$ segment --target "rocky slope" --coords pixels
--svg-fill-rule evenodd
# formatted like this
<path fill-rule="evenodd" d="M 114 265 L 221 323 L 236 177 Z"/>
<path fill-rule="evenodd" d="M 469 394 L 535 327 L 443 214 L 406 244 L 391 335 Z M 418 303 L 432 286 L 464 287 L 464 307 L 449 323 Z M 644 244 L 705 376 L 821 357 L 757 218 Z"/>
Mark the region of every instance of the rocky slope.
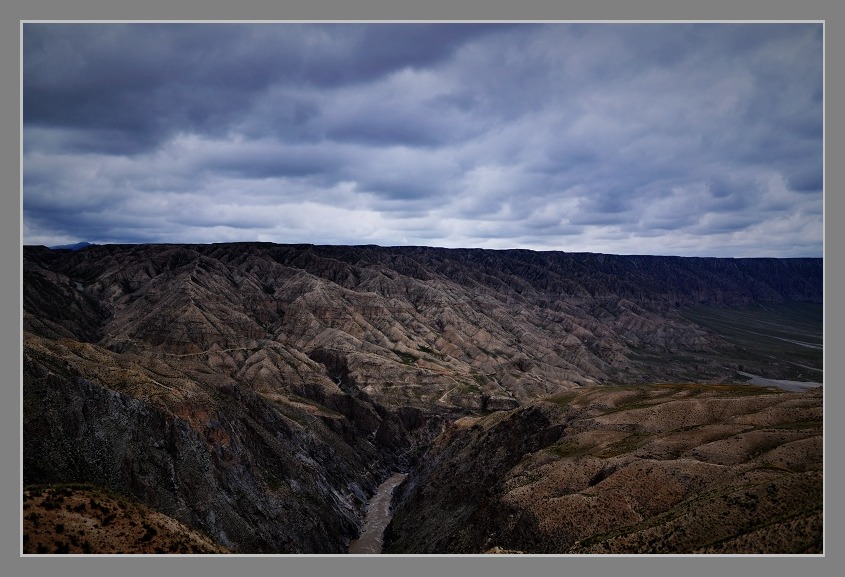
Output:
<path fill-rule="evenodd" d="M 538 411 L 537 400 L 603 384 L 668 382 L 737 383 L 750 374 L 779 378 L 821 379 L 821 259 L 702 259 L 420 248 L 326 247 L 246 243 L 211 245 L 103 245 L 74 251 L 23 247 L 23 448 L 24 484 L 86 483 L 120 492 L 208 536 L 234 552 L 341 553 L 360 530 L 365 501 L 393 470 L 411 471 L 443 426 L 465 415 Z M 729 311 L 752 305 L 753 331 Z M 526 454 L 536 449 L 518 436 L 500 441 Z"/>
<path fill-rule="evenodd" d="M 317 384 L 302 397 L 291 393 L 260 393 L 198 365 L 175 368 L 162 362 L 149 362 L 72 341 L 57 342 L 28 337 L 24 354 L 24 484 L 85 482 L 122 491 L 189 526 L 200 529 L 236 552 L 284 552 L 289 553 L 344 552 L 347 542 L 358 535 L 364 502 L 390 470 L 413 461 L 415 435 L 440 421 L 411 409 L 392 412 Z"/>
<path fill-rule="evenodd" d="M 677 379 L 719 381 L 736 377 L 736 364 L 726 366 L 724 359 L 743 356 L 728 341 L 681 314 L 687 305 L 729 306 L 793 301 L 822 302 L 821 259 L 707 259 L 419 248 L 335 247 L 236 244 L 183 246 L 97 246 L 77 251 L 59 251 L 27 246 L 24 257 L 24 330 L 50 338 L 65 337 L 140 356 L 190 355 L 260 389 L 277 389 L 308 381 L 322 372 L 390 406 L 487 409 L 512 408 L 527 400 L 583 384 Z M 792 367 L 767 360 L 756 368 L 783 379 Z M 685 355 L 683 362 L 654 364 L 653 356 Z M 326 368 L 315 370 L 305 356 Z"/>
<path fill-rule="evenodd" d="M 494 552 L 556 554 L 602 553 L 606 554 L 669 553 L 793 554 L 822 552 L 822 406 L 820 389 L 793 393 L 744 385 L 666 385 L 658 386 L 587 388 L 507 412 L 458 420 L 435 441 L 426 458 L 399 489 L 395 500 L 396 513 L 385 537 L 385 553 L 477 553 Z"/>
<path fill-rule="evenodd" d="M 33 487 L 26 490 L 23 497 L 23 553 L 28 554 L 122 554 L 219 554 L 232 552 L 213 541 L 209 536 L 191 529 L 175 520 L 123 495 L 84 485 L 64 485 L 56 487 Z"/>

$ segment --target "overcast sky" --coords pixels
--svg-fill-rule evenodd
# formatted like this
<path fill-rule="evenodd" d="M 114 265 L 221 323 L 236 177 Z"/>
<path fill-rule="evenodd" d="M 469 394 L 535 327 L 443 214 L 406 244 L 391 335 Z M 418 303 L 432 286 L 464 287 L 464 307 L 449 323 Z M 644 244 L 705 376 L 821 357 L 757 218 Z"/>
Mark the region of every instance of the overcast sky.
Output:
<path fill-rule="evenodd" d="M 28 23 L 23 26 L 23 138 L 22 235 L 24 244 L 267 241 L 285 243 L 415 245 L 704 256 L 823 256 L 823 28 L 821 24 L 114 24 Z"/>

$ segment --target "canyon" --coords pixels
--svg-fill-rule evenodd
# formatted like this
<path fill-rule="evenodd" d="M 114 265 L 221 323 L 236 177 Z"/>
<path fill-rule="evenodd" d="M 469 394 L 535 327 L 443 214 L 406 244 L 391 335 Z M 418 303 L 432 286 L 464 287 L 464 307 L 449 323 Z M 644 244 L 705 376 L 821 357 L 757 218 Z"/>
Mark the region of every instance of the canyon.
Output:
<path fill-rule="evenodd" d="M 406 476 L 393 495 L 395 516 L 383 535 L 386 553 L 818 553 L 822 543 L 823 335 L 823 264 L 821 259 L 718 259 L 503 250 L 225 243 L 202 245 L 90 245 L 76 250 L 23 246 L 23 476 L 25 495 L 68 495 L 60 521 L 45 521 L 56 498 L 24 499 L 24 551 L 102 553 L 102 511 L 71 500 L 77 492 L 129 503 L 120 510 L 165 516 L 181 537 L 157 544 L 167 531 L 120 540 L 122 552 L 219 552 L 261 554 L 344 554 L 363 531 L 367 504 L 381 483 L 399 471 Z M 752 383 L 798 382 L 795 392 Z M 46 534 L 43 527 L 60 525 L 63 537 Z"/>

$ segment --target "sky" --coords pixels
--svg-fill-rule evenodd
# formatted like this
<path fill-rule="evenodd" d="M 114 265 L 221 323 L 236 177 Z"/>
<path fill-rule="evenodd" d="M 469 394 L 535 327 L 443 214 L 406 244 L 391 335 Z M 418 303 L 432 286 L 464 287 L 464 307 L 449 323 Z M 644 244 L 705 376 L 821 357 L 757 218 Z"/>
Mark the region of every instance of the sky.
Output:
<path fill-rule="evenodd" d="M 22 25 L 22 158 L 21 215 L 23 244 L 264 242 L 392 246 L 405 245 L 721 257 L 821 257 L 823 252 L 823 24 L 809 23 L 28 23 Z"/>

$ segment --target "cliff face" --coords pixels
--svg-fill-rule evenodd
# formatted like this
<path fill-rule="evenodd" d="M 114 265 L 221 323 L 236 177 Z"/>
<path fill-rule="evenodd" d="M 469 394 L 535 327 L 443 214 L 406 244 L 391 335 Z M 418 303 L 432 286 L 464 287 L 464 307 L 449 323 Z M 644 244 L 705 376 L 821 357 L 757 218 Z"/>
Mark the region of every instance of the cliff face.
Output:
<path fill-rule="evenodd" d="M 253 392 L 233 384 L 212 390 L 208 399 L 196 398 L 187 419 L 149 402 L 94 383 L 43 358 L 39 353 L 27 352 L 24 361 L 24 484 L 89 483 L 119 490 L 192 527 L 200 528 L 219 543 L 236 551 L 304 553 L 345 551 L 346 542 L 358 535 L 361 508 L 380 480 L 379 454 L 372 443 L 363 440 L 347 443 L 317 417 L 292 405 L 274 404 Z"/>
<path fill-rule="evenodd" d="M 235 552 L 342 552 L 361 526 L 364 502 L 392 469 L 412 470 L 441 428 L 461 415 L 494 412 L 532 415 L 554 430 L 563 426 L 536 404 L 544 398 L 603 384 L 690 381 L 716 383 L 742 379 L 739 370 L 772 378 L 794 377 L 797 369 L 821 379 L 820 333 L 814 316 L 822 299 L 821 259 L 690 259 L 579 254 L 410 248 L 289 246 L 249 243 L 212 245 L 93 246 L 77 251 L 23 247 L 24 483 L 84 482 L 116 489 L 210 536 Z M 546 432 L 520 427 L 494 441 L 514 455 L 531 455 L 553 440 Z M 737 328 L 731 306 L 751 305 L 749 320 L 762 310 L 761 329 Z M 503 457 L 484 478 L 499 479 L 517 464 Z M 785 312 L 785 326 L 771 330 L 771 309 Z M 770 344 L 786 347 L 772 358 Z M 760 330 L 768 340 L 758 349 Z M 427 456 L 420 471 L 433 466 Z"/>

